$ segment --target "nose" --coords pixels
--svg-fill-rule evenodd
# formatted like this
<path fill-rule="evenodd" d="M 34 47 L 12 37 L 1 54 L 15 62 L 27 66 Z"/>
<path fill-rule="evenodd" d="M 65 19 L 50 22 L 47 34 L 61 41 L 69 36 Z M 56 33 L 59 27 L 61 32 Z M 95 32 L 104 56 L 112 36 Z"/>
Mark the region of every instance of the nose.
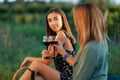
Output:
<path fill-rule="evenodd" d="M 57 23 L 53 20 L 52 22 L 51 20 L 51 24 L 54 25 Z"/>

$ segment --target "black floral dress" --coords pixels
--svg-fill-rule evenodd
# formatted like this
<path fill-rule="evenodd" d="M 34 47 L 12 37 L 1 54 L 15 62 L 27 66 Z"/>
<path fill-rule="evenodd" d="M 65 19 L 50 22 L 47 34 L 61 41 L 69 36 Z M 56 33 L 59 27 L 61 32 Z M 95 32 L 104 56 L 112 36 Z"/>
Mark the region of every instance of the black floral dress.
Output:
<path fill-rule="evenodd" d="M 72 80 L 73 79 L 72 74 L 73 76 L 73 67 L 69 65 L 69 63 L 64 59 L 63 58 L 59 53 L 55 58 L 54 60 L 55 66 L 58 71 L 60 71 L 60 77 L 61 79 L 59 80 Z M 70 51 L 66 50 L 66 52 L 70 55 L 74 56 L 75 54 L 75 49 L 74 51 Z M 67 33 L 67 32 L 64 31 L 67 37 L 71 40 L 71 38 L 69 36 Z M 73 45 L 72 40 L 71 42 L 73 46 L 74 49 L 74 43 Z"/>

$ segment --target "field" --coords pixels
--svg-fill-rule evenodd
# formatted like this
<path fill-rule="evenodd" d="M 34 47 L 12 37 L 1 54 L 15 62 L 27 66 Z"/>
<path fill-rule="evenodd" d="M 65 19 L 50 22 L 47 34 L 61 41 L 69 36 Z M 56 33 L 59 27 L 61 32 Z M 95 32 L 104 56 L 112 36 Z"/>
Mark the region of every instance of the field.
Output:
<path fill-rule="evenodd" d="M 45 35 L 45 27 L 39 24 L 25 24 L 23 25 L 19 24 L 0 23 L 1 24 L 0 27 L 0 80 L 11 80 L 12 77 L 15 72 L 19 67 L 23 59 L 27 56 L 41 57 L 41 52 L 45 47 L 43 43 L 42 42 L 42 36 Z M 109 73 L 119 74 L 120 76 L 120 49 L 120 45 L 109 43 Z M 76 33 L 73 34 L 76 35 Z"/>

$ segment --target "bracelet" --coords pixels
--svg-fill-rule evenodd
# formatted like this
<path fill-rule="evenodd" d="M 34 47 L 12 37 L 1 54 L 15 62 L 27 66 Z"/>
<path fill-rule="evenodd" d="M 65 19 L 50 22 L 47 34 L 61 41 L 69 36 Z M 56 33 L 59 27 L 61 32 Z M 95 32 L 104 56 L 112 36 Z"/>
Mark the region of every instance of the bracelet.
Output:
<path fill-rule="evenodd" d="M 65 59 L 70 55 L 67 53 L 63 56 L 63 59 L 67 60 Z"/>

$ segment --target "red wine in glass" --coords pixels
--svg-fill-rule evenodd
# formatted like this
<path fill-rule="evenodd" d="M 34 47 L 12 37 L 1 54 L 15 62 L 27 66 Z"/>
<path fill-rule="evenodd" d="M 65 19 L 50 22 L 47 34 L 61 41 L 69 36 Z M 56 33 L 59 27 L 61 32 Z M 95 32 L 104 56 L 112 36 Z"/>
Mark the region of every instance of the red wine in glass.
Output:
<path fill-rule="evenodd" d="M 49 46 L 51 44 L 57 44 L 57 41 L 51 41 L 49 42 L 43 42 L 45 46 Z"/>
<path fill-rule="evenodd" d="M 50 44 L 50 42 L 43 42 L 45 46 L 49 46 Z"/>
<path fill-rule="evenodd" d="M 50 44 L 57 44 L 57 41 L 50 41 Z"/>
<path fill-rule="evenodd" d="M 56 36 L 43 36 L 43 41 L 44 45 L 49 46 L 51 44 L 57 44 L 57 41 L 54 41 L 55 37 Z"/>

